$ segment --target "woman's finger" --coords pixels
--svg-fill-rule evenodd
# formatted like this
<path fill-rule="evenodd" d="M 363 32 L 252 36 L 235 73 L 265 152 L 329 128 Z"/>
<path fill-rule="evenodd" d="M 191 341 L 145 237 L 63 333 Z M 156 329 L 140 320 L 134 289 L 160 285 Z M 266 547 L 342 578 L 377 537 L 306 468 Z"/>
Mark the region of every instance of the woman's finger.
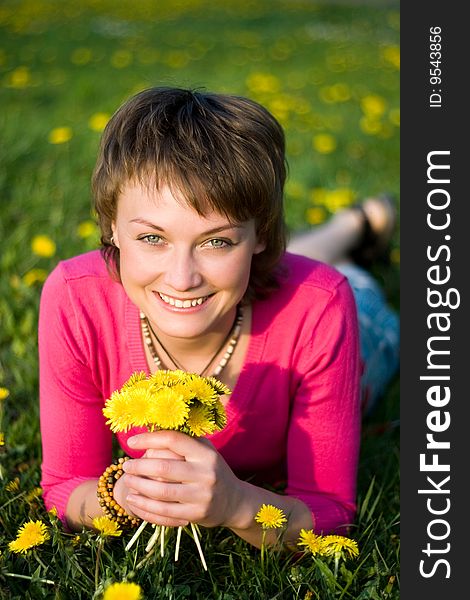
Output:
<path fill-rule="evenodd" d="M 209 452 L 213 449 L 212 444 L 206 440 L 193 437 L 177 431 L 165 430 L 150 432 L 138 434 L 128 439 L 127 442 L 131 448 L 144 450 L 153 449 L 170 449 L 174 452 L 180 455 L 189 461 L 202 459 Z"/>
<path fill-rule="evenodd" d="M 132 512 L 144 520 L 166 526 L 184 526 L 191 522 L 196 523 L 200 517 L 198 513 L 197 508 L 192 505 L 175 503 L 176 502 L 167 502 L 133 494 L 128 497 L 128 502 Z"/>
<path fill-rule="evenodd" d="M 133 459 L 126 461 L 123 465 L 123 471 L 127 474 L 150 478 L 157 480 L 164 480 L 174 482 L 186 482 L 191 480 L 191 467 L 183 460 L 178 460 L 163 458 L 143 458 L 139 459 Z"/>
<path fill-rule="evenodd" d="M 126 484 L 135 490 L 139 494 L 144 496 L 149 499 L 162 501 L 168 503 L 191 503 L 198 500 L 201 495 L 198 491 L 199 486 L 187 483 L 178 483 L 154 480 L 130 475 L 126 475 L 127 479 Z"/>

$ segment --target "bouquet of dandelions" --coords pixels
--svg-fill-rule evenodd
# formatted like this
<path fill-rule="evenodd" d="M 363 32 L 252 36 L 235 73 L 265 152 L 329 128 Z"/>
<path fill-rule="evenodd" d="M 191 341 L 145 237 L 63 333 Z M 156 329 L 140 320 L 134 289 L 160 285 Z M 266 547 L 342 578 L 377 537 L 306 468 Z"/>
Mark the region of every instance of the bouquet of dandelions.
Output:
<path fill-rule="evenodd" d="M 124 384 L 121 389 L 114 392 L 106 402 L 103 411 L 104 416 L 108 419 L 106 423 L 114 433 L 128 431 L 133 427 L 145 427 L 150 431 L 169 429 L 180 431 L 192 436 L 203 436 L 223 429 L 226 423 L 226 414 L 220 396 L 232 393 L 230 389 L 214 377 L 203 377 L 199 375 L 178 370 L 172 371 L 160 370 L 149 376 L 144 372 L 134 373 Z M 161 554 L 163 557 L 166 526 L 154 526 L 155 530 L 146 547 L 146 553 L 151 550 L 160 537 Z M 197 524 L 190 523 L 192 533 L 205 571 L 207 567 L 199 540 Z M 147 524 L 147 521 L 143 521 L 127 545 L 126 550 L 131 548 Z M 182 527 L 178 527 L 175 555 L 175 562 L 178 559 Z"/>

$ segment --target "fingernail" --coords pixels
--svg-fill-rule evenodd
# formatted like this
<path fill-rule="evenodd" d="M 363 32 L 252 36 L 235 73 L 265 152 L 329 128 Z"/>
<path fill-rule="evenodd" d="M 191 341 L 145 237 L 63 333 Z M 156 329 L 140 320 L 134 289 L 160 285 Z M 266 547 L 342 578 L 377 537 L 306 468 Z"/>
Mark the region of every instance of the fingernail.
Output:
<path fill-rule="evenodd" d="M 130 447 L 134 447 L 136 443 L 136 441 L 134 437 L 132 437 L 127 440 L 127 443 Z"/>

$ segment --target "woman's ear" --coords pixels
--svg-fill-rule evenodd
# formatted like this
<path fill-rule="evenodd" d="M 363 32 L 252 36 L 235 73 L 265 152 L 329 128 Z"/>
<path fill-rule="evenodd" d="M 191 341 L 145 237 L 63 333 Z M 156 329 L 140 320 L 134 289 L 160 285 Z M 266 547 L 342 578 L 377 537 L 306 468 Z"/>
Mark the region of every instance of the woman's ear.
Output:
<path fill-rule="evenodd" d="M 114 221 L 111 223 L 112 235 L 110 242 L 111 240 L 112 245 L 117 246 L 115 247 L 119 248 L 119 240 L 118 238 L 116 225 Z"/>
<path fill-rule="evenodd" d="M 258 240 L 253 251 L 253 254 L 258 254 L 262 252 L 266 249 L 266 242 L 259 240 Z"/>

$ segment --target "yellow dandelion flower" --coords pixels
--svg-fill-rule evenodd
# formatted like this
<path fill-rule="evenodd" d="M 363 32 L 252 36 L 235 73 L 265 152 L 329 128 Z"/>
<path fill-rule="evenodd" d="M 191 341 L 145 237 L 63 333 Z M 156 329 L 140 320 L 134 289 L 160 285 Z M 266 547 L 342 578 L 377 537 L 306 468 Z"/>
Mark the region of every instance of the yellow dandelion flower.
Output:
<path fill-rule="evenodd" d="M 10 284 L 13 289 L 18 289 L 20 286 L 21 281 L 20 277 L 16 274 L 15 274 L 10 277 Z M 0 399 L 1 401 L 1 397 Z"/>
<path fill-rule="evenodd" d="M 51 517 L 56 518 L 57 518 L 58 514 L 57 508 L 54 506 L 52 506 L 48 511 L 48 513 Z"/>
<path fill-rule="evenodd" d="M 36 487 L 31 490 L 31 491 L 27 493 L 25 497 L 25 502 L 30 503 L 37 499 L 41 497 L 43 491 L 41 487 Z"/>
<path fill-rule="evenodd" d="M 273 114 L 282 116 L 287 117 L 289 112 L 293 106 L 293 104 L 290 97 L 285 95 L 275 96 L 268 104 L 268 107 Z"/>
<path fill-rule="evenodd" d="M 195 436 L 201 436 L 212 433 L 216 430 L 216 425 L 212 417 L 210 409 L 206 406 L 198 403 L 191 405 L 186 424 L 189 434 Z"/>
<path fill-rule="evenodd" d="M 382 55 L 385 60 L 398 70 L 400 69 L 400 50 L 399 46 L 386 46 L 382 51 Z"/>
<path fill-rule="evenodd" d="M 381 117 L 385 112 L 387 104 L 384 98 L 376 94 L 370 94 L 365 96 L 361 100 L 361 106 L 362 110 L 367 117 L 377 119 Z"/>
<path fill-rule="evenodd" d="M 122 385 L 121 390 L 122 391 L 133 388 L 136 384 L 147 381 L 147 375 L 144 371 L 140 371 L 132 374 L 126 382 Z"/>
<path fill-rule="evenodd" d="M 263 504 L 259 510 L 255 517 L 255 521 L 261 524 L 264 529 L 279 528 L 283 526 L 283 524 L 287 522 L 287 520 L 282 510 L 272 505 L 268 504 Z"/>
<path fill-rule="evenodd" d="M 341 209 L 345 208 L 349 206 L 353 203 L 355 196 L 354 192 L 350 188 L 344 187 L 340 187 L 327 192 L 324 204 L 329 211 L 333 213 Z"/>
<path fill-rule="evenodd" d="M 102 413 L 107 419 L 106 424 L 110 426 L 112 432 L 116 433 L 117 432 L 126 431 L 132 427 L 130 416 L 130 413 L 127 395 L 118 391 L 114 391 L 110 398 L 106 400 Z"/>
<path fill-rule="evenodd" d="M 5 441 L 4 434 L 3 432 L 0 432 L 0 446 L 4 446 L 5 445 Z"/>
<path fill-rule="evenodd" d="M 212 405 L 217 398 L 217 393 L 212 385 L 205 379 L 195 374 L 191 374 L 185 383 L 185 387 L 190 398 L 196 399 L 203 404 Z"/>
<path fill-rule="evenodd" d="M 130 582 L 120 582 L 111 584 L 104 592 L 103 600 L 141 600 L 142 596 L 142 589 L 138 584 Z"/>
<path fill-rule="evenodd" d="M 323 188 L 314 188 L 310 191 L 309 196 L 311 201 L 314 205 L 319 206 L 326 205 L 327 198 L 329 193 L 327 189 Z"/>
<path fill-rule="evenodd" d="M 225 408 L 222 402 L 218 398 L 211 408 L 212 417 L 215 423 L 217 430 L 222 430 L 225 426 L 227 422 L 227 418 Z"/>
<path fill-rule="evenodd" d="M 5 400 L 10 394 L 9 390 L 8 389 L 4 387 L 0 387 L 0 401 Z"/>
<path fill-rule="evenodd" d="M 56 245 L 54 241 L 47 235 L 41 234 L 42 235 L 37 235 L 32 239 L 31 246 L 33 253 L 38 256 L 47 258 L 51 257 L 55 254 L 56 250 Z"/>
<path fill-rule="evenodd" d="M 43 283 L 47 277 L 48 273 L 45 269 L 40 268 L 32 269 L 25 274 L 22 279 L 23 283 L 27 286 L 30 287 L 37 283 Z"/>
<path fill-rule="evenodd" d="M 149 421 L 153 425 L 162 429 L 177 429 L 185 424 L 189 412 L 189 408 L 182 394 L 174 391 L 173 388 L 161 388 L 155 395 L 155 401 L 153 405 Z"/>
<path fill-rule="evenodd" d="M 286 183 L 285 189 L 286 195 L 294 199 L 299 200 L 303 199 L 306 195 L 307 191 L 303 184 L 295 180 L 291 180 Z"/>
<path fill-rule="evenodd" d="M 156 399 L 154 394 L 152 394 L 148 387 L 144 384 L 125 391 L 125 393 L 128 409 L 129 425 L 141 427 L 153 422 L 156 403 Z"/>
<path fill-rule="evenodd" d="M 175 50 L 177 51 L 171 51 L 166 54 L 162 57 L 162 62 L 171 68 L 177 69 L 185 67 L 189 62 L 191 60 L 191 56 L 188 52 Z"/>
<path fill-rule="evenodd" d="M 329 154 L 335 151 L 337 146 L 336 140 L 331 134 L 325 133 L 320 134 L 313 135 L 312 144 L 314 149 L 318 152 L 322 154 Z"/>
<path fill-rule="evenodd" d="M 48 137 L 49 142 L 56 145 L 65 143 L 69 141 L 73 137 L 73 133 L 71 128 L 67 126 L 62 127 L 58 127 L 51 130 Z"/>
<path fill-rule="evenodd" d="M 357 557 L 359 553 L 358 546 L 356 541 L 346 537 L 335 535 L 330 535 L 323 538 L 322 544 L 323 548 L 323 554 L 327 556 L 339 556 L 343 558 L 349 557 L 352 558 Z"/>
<path fill-rule="evenodd" d="M 30 521 L 24 524 L 18 531 L 17 538 L 13 541 L 9 543 L 9 548 L 12 552 L 19 553 L 25 553 L 30 549 L 44 543 L 49 537 L 46 525 L 41 520 L 35 521 L 30 520 Z"/>
<path fill-rule="evenodd" d="M 8 77 L 6 82 L 7 86 L 12 88 L 21 89 L 27 87 L 31 82 L 31 76 L 30 69 L 26 66 L 19 66 L 10 73 Z"/>
<path fill-rule="evenodd" d="M 121 390 L 113 392 L 110 398 L 106 401 L 103 410 L 103 414 L 109 420 L 105 423 L 108 424 L 113 432 L 127 431 L 133 426 L 143 426 L 148 424 L 150 419 L 150 412 L 153 406 L 152 393 L 152 384 L 144 371 L 133 373 L 123 385 Z"/>
<path fill-rule="evenodd" d="M 149 381 L 157 388 L 176 385 L 177 384 L 186 382 L 187 377 L 187 373 L 181 370 L 169 371 L 171 370 L 159 370 L 149 377 Z"/>
<path fill-rule="evenodd" d="M 325 221 L 326 217 L 326 211 L 321 207 L 313 207 L 306 210 L 306 220 L 309 224 L 314 225 L 320 224 Z"/>
<path fill-rule="evenodd" d="M 80 534 L 76 534 L 71 541 L 71 542 L 73 546 L 77 546 L 81 541 L 81 537 Z"/>
<path fill-rule="evenodd" d="M 345 102 L 351 99 L 351 90 L 347 84 L 337 83 L 330 86 L 325 86 L 320 89 L 319 94 L 322 101 L 329 104 Z"/>
<path fill-rule="evenodd" d="M 8 482 L 5 486 L 6 491 L 13 493 L 15 493 L 19 491 L 20 487 L 20 482 L 19 477 L 16 477 L 16 478 Z"/>
<path fill-rule="evenodd" d="M 114 52 L 111 58 L 110 62 L 113 67 L 121 69 L 126 67 L 130 65 L 132 61 L 133 57 L 131 52 L 125 49 L 121 49 Z"/>
<path fill-rule="evenodd" d="M 100 112 L 92 115 L 88 122 L 89 127 L 94 131 L 99 132 L 103 131 L 111 116 L 107 113 Z"/>
<path fill-rule="evenodd" d="M 365 116 L 360 119 L 360 127 L 362 131 L 368 135 L 375 135 L 379 134 L 382 128 L 382 124 L 381 124 L 380 120 L 366 116 Z"/>
<path fill-rule="evenodd" d="M 204 378 L 213 388 L 219 395 L 230 395 L 232 392 L 230 388 L 220 381 L 216 379 L 217 378 L 211 376 L 211 377 Z"/>
<path fill-rule="evenodd" d="M 318 554 L 321 555 L 324 553 L 323 544 L 323 540 L 322 536 L 316 535 L 313 530 L 309 530 L 301 529 L 299 537 L 298 546 L 304 546 L 306 550 L 310 551 L 314 555 Z"/>
<path fill-rule="evenodd" d="M 77 233 L 80 238 L 85 239 L 89 238 L 95 234 L 96 234 L 98 230 L 96 225 L 92 220 L 87 220 L 80 223 L 77 227 Z"/>
<path fill-rule="evenodd" d="M 189 388 L 187 386 L 184 382 L 180 381 L 175 383 L 170 386 L 172 390 L 176 393 L 180 394 L 188 405 L 189 406 L 193 400 L 194 396 L 193 391 Z M 157 391 L 162 390 L 162 386 L 155 386 L 153 390 Z M 168 386 L 163 386 L 164 388 Z"/>
<path fill-rule="evenodd" d="M 276 93 L 280 91 L 281 85 L 280 80 L 272 74 L 261 72 L 256 72 L 249 75 L 246 80 L 246 84 L 249 90 L 254 93 Z"/>
<path fill-rule="evenodd" d="M 70 58 L 71 62 L 76 65 L 81 66 L 87 64 L 91 61 L 92 57 L 92 53 L 91 49 L 85 47 L 81 47 L 74 50 Z"/>
<path fill-rule="evenodd" d="M 117 522 L 113 520 L 106 516 L 101 517 L 95 517 L 92 522 L 93 527 L 99 532 L 100 536 L 105 537 L 119 537 L 122 533 Z"/>

